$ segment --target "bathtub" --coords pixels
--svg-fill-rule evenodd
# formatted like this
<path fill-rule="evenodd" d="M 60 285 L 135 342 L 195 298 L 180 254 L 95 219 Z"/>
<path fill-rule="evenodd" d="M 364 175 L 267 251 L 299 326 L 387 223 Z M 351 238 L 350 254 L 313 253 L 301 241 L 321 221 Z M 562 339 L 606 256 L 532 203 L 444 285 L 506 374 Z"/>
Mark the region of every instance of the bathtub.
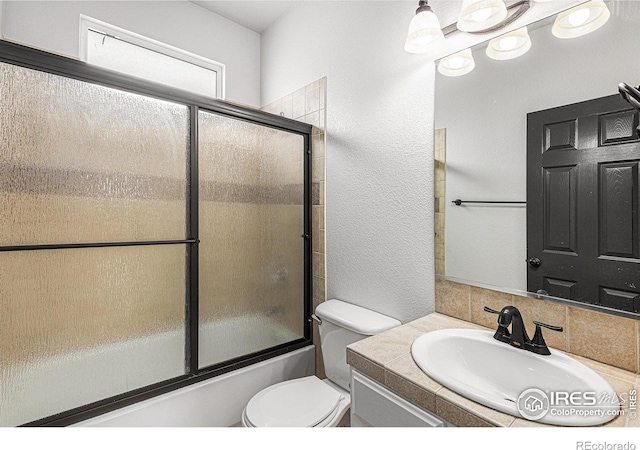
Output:
<path fill-rule="evenodd" d="M 173 330 L 36 361 L 7 367 L 0 367 L 0 426 L 14 426 L 88 403 L 86 392 L 92 392 L 91 402 L 184 374 L 183 358 L 185 338 L 183 330 Z M 242 410 L 250 398 L 263 388 L 278 382 L 313 374 L 315 370 L 315 353 L 313 345 L 128 406 L 74 425 L 77 426 L 232 426 L 240 422 Z M 202 327 L 201 356 L 206 364 L 223 361 L 236 356 L 260 350 L 298 338 L 269 317 L 255 315 L 242 318 L 232 318 L 206 324 Z M 206 346 L 207 341 L 224 344 Z M 246 331 L 237 333 L 239 327 Z"/>

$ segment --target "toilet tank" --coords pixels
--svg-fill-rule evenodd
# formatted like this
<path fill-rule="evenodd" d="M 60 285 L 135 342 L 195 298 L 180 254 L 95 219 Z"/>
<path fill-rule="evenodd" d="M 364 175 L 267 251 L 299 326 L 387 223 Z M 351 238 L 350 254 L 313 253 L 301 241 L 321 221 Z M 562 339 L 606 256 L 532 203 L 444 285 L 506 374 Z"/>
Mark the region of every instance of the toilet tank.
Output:
<path fill-rule="evenodd" d="M 338 300 L 333 299 L 320 304 L 315 311 L 316 316 L 323 321 L 319 326 L 324 369 L 328 379 L 350 392 L 350 372 L 346 360 L 346 347 L 350 344 L 400 325 L 400 321 L 370 310 Z"/>

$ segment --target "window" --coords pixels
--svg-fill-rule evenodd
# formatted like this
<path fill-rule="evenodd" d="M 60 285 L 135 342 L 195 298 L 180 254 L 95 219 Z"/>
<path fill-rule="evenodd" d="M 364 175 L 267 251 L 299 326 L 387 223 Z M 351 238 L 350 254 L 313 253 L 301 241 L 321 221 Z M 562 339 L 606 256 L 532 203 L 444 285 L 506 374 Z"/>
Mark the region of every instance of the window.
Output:
<path fill-rule="evenodd" d="M 195 93 L 215 99 L 224 99 L 224 65 L 219 63 L 128 31 L 86 16 L 81 16 L 80 54 L 83 61 L 106 68 Z"/>

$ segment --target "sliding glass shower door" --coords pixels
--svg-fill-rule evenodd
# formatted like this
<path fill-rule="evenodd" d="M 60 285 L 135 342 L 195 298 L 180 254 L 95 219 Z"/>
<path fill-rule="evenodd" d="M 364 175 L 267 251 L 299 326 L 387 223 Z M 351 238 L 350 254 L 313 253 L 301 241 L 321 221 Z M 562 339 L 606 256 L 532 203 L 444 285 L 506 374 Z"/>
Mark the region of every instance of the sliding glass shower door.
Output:
<path fill-rule="evenodd" d="M 199 115 L 199 232 L 200 236 L 199 305 L 199 367 L 205 367 L 299 339 L 303 337 L 304 299 L 304 138 L 300 135 L 220 115 L 201 111 Z"/>
<path fill-rule="evenodd" d="M 0 40 L 0 426 L 28 425 L 69 425 L 310 344 L 312 331 L 307 321 L 310 309 L 310 126 L 94 67 Z"/>

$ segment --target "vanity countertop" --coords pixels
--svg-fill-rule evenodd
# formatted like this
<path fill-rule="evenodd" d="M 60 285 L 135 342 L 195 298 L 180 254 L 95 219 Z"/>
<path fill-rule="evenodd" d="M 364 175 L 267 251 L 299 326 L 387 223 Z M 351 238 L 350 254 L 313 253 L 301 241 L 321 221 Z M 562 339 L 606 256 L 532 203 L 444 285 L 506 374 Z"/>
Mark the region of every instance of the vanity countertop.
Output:
<path fill-rule="evenodd" d="M 347 346 L 347 363 L 357 370 L 382 384 L 405 399 L 441 417 L 456 426 L 469 427 L 499 426 L 504 427 L 548 427 L 552 426 L 516 417 L 491 409 L 459 395 L 438 383 L 429 377 L 415 364 L 410 351 L 412 342 L 424 333 L 440 329 L 453 328 L 462 328 L 494 331 L 481 326 L 438 313 L 433 313 L 414 321 Z M 640 376 L 634 373 L 576 355 L 569 355 L 594 370 L 607 380 L 618 394 L 626 394 L 621 398 L 627 398 L 631 390 L 640 390 Z M 640 418 L 624 413 L 603 426 L 622 427 L 640 427 Z M 622 408 L 629 407 L 627 402 Z"/>

